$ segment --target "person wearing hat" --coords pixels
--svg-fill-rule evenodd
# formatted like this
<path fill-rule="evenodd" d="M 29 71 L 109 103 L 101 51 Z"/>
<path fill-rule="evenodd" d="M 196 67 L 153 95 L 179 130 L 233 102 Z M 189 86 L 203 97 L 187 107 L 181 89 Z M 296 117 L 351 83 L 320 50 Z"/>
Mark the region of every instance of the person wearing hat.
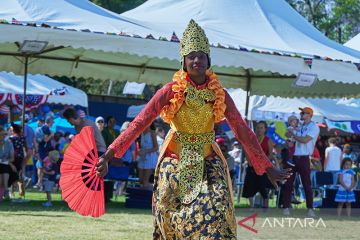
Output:
<path fill-rule="evenodd" d="M 97 117 L 95 121 L 96 125 L 100 131 L 101 132 L 103 131 L 104 127 L 104 118 L 102 116 L 98 116 L 100 117 Z"/>
<path fill-rule="evenodd" d="M 293 161 L 295 165 L 292 169 L 294 172 L 298 172 L 301 178 L 302 184 L 305 190 L 306 202 L 309 217 L 314 217 L 315 213 L 313 210 L 313 195 L 311 187 L 311 183 L 310 174 L 311 172 L 309 159 L 313 154 L 316 141 L 319 135 L 320 130 L 314 121 L 311 120 L 314 112 L 312 108 L 308 107 L 299 108 L 300 112 L 300 119 L 303 123 L 296 132 L 289 130 L 287 131 L 286 136 L 295 140 L 295 150 L 293 156 Z M 289 210 L 291 199 L 291 193 L 295 176 L 294 173 L 285 184 L 284 195 L 284 209 L 283 211 L 284 215 L 291 215 Z"/>
<path fill-rule="evenodd" d="M 108 163 L 114 156 L 121 157 L 129 146 L 155 119 L 159 114 L 171 128 L 161 148 L 155 172 L 153 199 L 154 230 L 153 239 L 236 239 L 236 223 L 234 211 L 231 181 L 226 161 L 219 147 L 215 142 L 214 125 L 226 118 L 239 141 L 243 144 L 244 148 L 253 164 L 257 174 L 261 175 L 266 173 L 273 183 L 289 177 L 290 173 L 286 170 L 280 170 L 274 167 L 262 150 L 254 134 L 242 118 L 229 94 L 222 86 L 217 76 L 210 68 L 210 46 L 204 31 L 195 21 L 191 20 L 184 32 L 180 43 L 181 69 L 174 74 L 172 81 L 158 90 L 154 96 L 124 132 L 109 146 L 105 155 L 100 158 L 96 168 L 97 174 L 101 177 L 107 173 Z"/>

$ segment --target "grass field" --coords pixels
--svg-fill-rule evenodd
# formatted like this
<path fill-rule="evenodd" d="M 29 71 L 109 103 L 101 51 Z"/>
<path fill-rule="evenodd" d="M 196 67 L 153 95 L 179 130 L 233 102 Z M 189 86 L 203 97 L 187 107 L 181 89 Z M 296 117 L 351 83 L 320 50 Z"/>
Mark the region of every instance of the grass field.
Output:
<path fill-rule="evenodd" d="M 71 211 L 61 199 L 59 194 L 53 194 L 53 202 L 54 206 L 50 208 L 46 208 L 41 205 L 45 200 L 45 194 L 37 192 L 29 192 L 26 197 L 31 201 L 24 203 L 14 203 L 7 201 L 0 203 L 0 240 L 11 239 L 69 239 L 73 240 L 80 239 L 104 239 L 109 240 L 113 239 L 120 240 L 126 239 L 137 240 L 141 240 L 152 239 L 152 216 L 150 210 L 134 209 L 128 209 L 124 207 L 125 197 L 120 197 L 117 201 L 113 201 L 107 205 L 106 209 L 107 213 L 102 217 L 98 219 L 94 219 L 89 217 L 83 217 Z M 284 218 L 279 209 L 269 209 L 266 213 L 261 210 L 254 212 L 249 211 L 247 208 L 243 208 L 246 204 L 241 202 L 241 205 L 236 208 L 236 216 L 238 221 L 247 217 L 257 214 L 255 224 L 253 227 L 251 219 L 243 224 L 254 228 L 257 233 L 250 231 L 244 227 L 238 226 L 238 239 L 355 239 L 360 239 L 360 216 L 359 212 L 352 212 L 358 217 L 345 217 L 339 218 L 328 211 L 318 212 L 318 218 L 312 220 L 314 225 L 309 228 L 310 219 L 305 227 L 306 209 L 294 209 L 293 220 Z M 323 223 L 319 222 L 320 218 Z"/>

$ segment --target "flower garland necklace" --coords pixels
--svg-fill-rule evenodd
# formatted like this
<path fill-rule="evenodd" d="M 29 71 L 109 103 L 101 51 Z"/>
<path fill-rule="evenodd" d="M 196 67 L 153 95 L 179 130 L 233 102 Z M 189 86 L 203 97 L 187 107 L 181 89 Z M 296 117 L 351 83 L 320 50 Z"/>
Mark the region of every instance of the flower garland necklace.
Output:
<path fill-rule="evenodd" d="M 172 120 L 182 105 L 185 99 L 185 91 L 189 82 L 186 80 L 188 73 L 182 70 L 180 70 L 175 73 L 173 77 L 173 81 L 176 82 L 172 87 L 172 91 L 175 93 L 173 97 L 168 105 L 164 106 L 160 114 L 163 120 L 168 123 Z M 207 70 L 205 74 L 209 78 L 209 82 L 207 88 L 215 93 L 215 98 L 213 106 L 213 111 L 216 124 L 224 119 L 224 113 L 226 109 L 225 100 L 225 93 L 222 86 L 215 73 L 211 70 Z"/>

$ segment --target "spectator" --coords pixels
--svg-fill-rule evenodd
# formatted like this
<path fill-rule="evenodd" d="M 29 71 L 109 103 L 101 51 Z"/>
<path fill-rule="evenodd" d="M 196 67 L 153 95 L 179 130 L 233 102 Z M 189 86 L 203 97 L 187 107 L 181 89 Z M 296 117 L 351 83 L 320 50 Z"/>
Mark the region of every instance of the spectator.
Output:
<path fill-rule="evenodd" d="M 293 115 L 288 117 L 288 131 L 290 131 L 294 134 L 298 131 L 299 119 L 295 116 Z M 289 142 L 295 143 L 295 141 L 293 137 L 290 137 L 288 140 L 289 144 L 289 148 L 291 152 L 289 156 L 289 159 L 287 160 L 287 164 L 292 167 L 296 166 L 292 159 L 293 157 L 294 144 L 292 144 Z"/>
<path fill-rule="evenodd" d="M 63 138 L 63 133 L 61 132 L 55 132 L 54 136 L 53 137 L 51 145 L 53 146 L 55 150 L 60 151 L 60 145 L 63 145 L 66 141 L 64 137 Z"/>
<path fill-rule="evenodd" d="M 338 206 L 337 210 L 338 216 L 340 216 L 344 203 L 346 204 L 347 216 L 351 216 L 351 202 L 356 202 L 354 192 L 353 190 L 355 186 L 355 182 L 354 177 L 355 173 L 351 168 L 352 164 L 352 160 L 349 158 L 345 158 L 342 160 L 341 167 L 342 171 L 339 175 L 339 181 L 340 185 L 335 198 L 335 202 L 338 202 Z"/>
<path fill-rule="evenodd" d="M 232 145 L 232 149 L 233 150 L 229 151 L 229 155 L 234 159 L 235 165 L 235 178 L 238 178 L 240 176 L 241 166 L 241 160 L 242 150 L 238 141 L 234 141 Z"/>
<path fill-rule="evenodd" d="M 98 116 L 100 117 L 97 117 L 95 121 L 96 125 L 100 131 L 101 132 L 103 131 L 104 127 L 104 118 L 102 116 Z"/>
<path fill-rule="evenodd" d="M 329 147 L 326 148 L 325 152 L 324 171 L 331 172 L 333 175 L 333 184 L 336 184 L 337 178 L 336 171 L 337 173 L 340 169 L 340 165 L 341 161 L 342 153 L 340 148 L 336 146 L 336 139 L 334 138 L 329 138 L 328 143 L 329 143 Z"/>
<path fill-rule="evenodd" d="M 24 135 L 28 149 L 27 153 L 26 154 L 27 158 L 24 158 L 24 160 L 22 164 L 22 177 L 26 183 L 25 188 L 31 181 L 31 179 L 27 177 L 26 172 L 27 174 L 27 163 L 30 162 L 30 167 L 29 172 L 30 172 L 29 176 L 32 176 L 32 172 L 35 168 L 33 166 L 33 155 L 35 144 L 35 134 L 34 130 L 30 127 L 28 125 L 28 121 L 30 120 L 30 116 L 29 114 L 25 114 L 24 121 Z"/>
<path fill-rule="evenodd" d="M 217 144 L 218 144 L 227 163 L 230 176 L 232 183 L 234 183 L 235 169 L 235 162 L 234 158 L 230 155 L 229 154 L 228 148 L 226 144 L 225 143 L 225 139 L 221 137 L 217 137 L 215 140 Z"/>
<path fill-rule="evenodd" d="M 37 159 L 36 165 L 38 177 L 38 181 L 36 185 L 33 187 L 39 187 L 41 190 L 43 185 L 42 182 L 42 162 L 43 160 L 47 155 L 50 150 L 53 150 L 52 142 L 51 141 L 53 137 L 53 134 L 50 129 L 52 127 L 53 123 L 53 118 L 49 116 L 45 119 L 45 123 L 43 126 L 39 126 L 39 121 L 38 123 L 38 127 L 35 133 L 37 145 L 37 150 L 35 155 Z"/>
<path fill-rule="evenodd" d="M 131 175 L 133 175 L 134 171 L 132 168 L 134 167 L 134 163 L 136 158 L 136 146 L 134 142 L 133 142 L 124 154 L 121 159 L 122 164 L 127 167 L 129 168 L 130 174 Z M 125 193 L 127 185 L 127 181 L 120 181 L 122 182 L 117 182 L 115 189 L 116 189 L 115 195 L 120 195 L 124 193 Z M 125 131 L 128 127 L 130 122 L 127 121 L 122 124 L 120 131 L 121 132 Z"/>
<path fill-rule="evenodd" d="M 295 164 L 295 167 L 293 167 L 293 173 L 291 177 L 286 181 L 284 191 L 284 215 L 291 215 L 289 210 L 291 199 L 291 194 L 295 177 L 297 171 L 300 175 L 301 179 L 305 192 L 306 199 L 306 203 L 308 210 L 308 217 L 315 217 L 315 213 L 313 210 L 313 195 L 311 187 L 310 171 L 310 164 L 309 157 L 313 154 L 316 141 L 318 137 L 320 130 L 314 121 L 311 120 L 314 112 L 309 106 L 304 108 L 298 108 L 301 110 L 300 115 L 303 122 L 300 128 L 295 134 L 291 131 L 287 131 L 286 136 L 289 137 L 293 137 L 295 140 L 295 148 L 293 160 Z"/>
<path fill-rule="evenodd" d="M 71 142 L 73 136 L 75 136 L 70 133 L 71 132 L 66 132 L 64 135 L 64 140 L 60 145 L 59 147 L 60 159 L 62 159 L 66 149 L 69 145 Z"/>
<path fill-rule="evenodd" d="M 355 153 L 353 151 L 351 145 L 347 143 L 348 144 L 344 144 L 343 149 L 342 155 L 342 159 L 346 158 L 350 158 L 351 159 L 353 164 L 356 163 L 357 159 L 357 157 Z"/>
<path fill-rule="evenodd" d="M 16 168 L 13 164 L 14 158 L 14 151 L 12 143 L 8 140 L 5 139 L 6 133 L 6 132 L 3 127 L 4 126 L 0 126 L 0 202 L 2 201 L 5 194 L 5 192 L 8 187 L 10 174 L 14 174 L 15 171 L 16 173 Z"/>
<path fill-rule="evenodd" d="M 164 129 L 161 127 L 157 127 L 156 130 L 156 136 L 159 149 L 159 153 L 161 148 L 161 147 L 165 139 L 166 134 Z"/>
<path fill-rule="evenodd" d="M 265 174 L 263 175 L 257 175 L 251 163 L 252 162 L 248 162 L 248 166 L 246 172 L 243 193 L 243 197 L 248 198 L 250 204 L 250 208 L 254 208 L 254 195 L 258 192 L 262 195 L 263 201 L 262 208 L 268 208 L 268 188 L 271 188 L 272 185 Z M 265 121 L 261 121 L 256 124 L 255 130 L 256 135 L 261 147 L 265 154 L 269 159 L 273 159 L 272 155 L 273 149 L 273 142 L 266 135 L 267 128 L 267 124 Z"/>
<path fill-rule="evenodd" d="M 106 119 L 106 127 L 103 129 L 102 134 L 103 138 L 104 138 L 106 146 L 107 147 L 119 136 L 120 132 L 114 128 L 116 124 L 116 119 L 112 116 L 108 116 Z"/>
<path fill-rule="evenodd" d="M 41 204 L 45 207 L 50 207 L 52 206 L 51 199 L 52 201 L 51 194 L 55 183 L 56 177 L 56 164 L 59 159 L 59 153 L 57 150 L 53 150 L 48 153 L 48 155 L 44 160 L 44 165 L 42 169 L 43 171 L 43 188 L 46 194 L 47 198 L 47 202 Z"/>
<path fill-rule="evenodd" d="M 100 131 L 95 124 L 95 123 L 87 119 L 80 118 L 77 114 L 77 113 L 73 108 L 69 108 L 64 111 L 63 115 L 71 125 L 73 125 L 75 128 L 76 133 L 80 133 L 83 127 L 88 126 L 89 126 L 93 127 L 95 140 L 97 149 L 98 151 L 98 155 L 100 156 L 106 151 L 106 147 L 104 139 L 102 136 Z"/>
<path fill-rule="evenodd" d="M 28 152 L 28 148 L 27 147 L 25 138 L 23 134 L 21 126 L 13 123 L 11 123 L 11 126 L 13 134 L 11 135 L 9 139 L 10 139 L 13 145 L 14 151 L 14 163 L 19 178 L 18 182 L 19 194 L 20 199 L 25 197 L 25 188 L 23 176 L 22 171 L 22 167 L 24 159 L 24 158 L 28 159 L 26 155 L 25 157 L 24 148 L 26 152 Z M 13 184 L 12 189 L 12 195 L 14 194 L 14 190 L 15 186 Z"/>
<path fill-rule="evenodd" d="M 153 124 L 151 126 L 147 127 L 141 135 L 140 144 L 140 148 L 138 151 L 139 160 L 138 161 L 139 177 L 143 187 L 146 188 L 151 188 L 150 179 L 151 175 L 153 174 L 156 166 L 158 155 L 158 144 L 156 138 L 155 128 Z"/>

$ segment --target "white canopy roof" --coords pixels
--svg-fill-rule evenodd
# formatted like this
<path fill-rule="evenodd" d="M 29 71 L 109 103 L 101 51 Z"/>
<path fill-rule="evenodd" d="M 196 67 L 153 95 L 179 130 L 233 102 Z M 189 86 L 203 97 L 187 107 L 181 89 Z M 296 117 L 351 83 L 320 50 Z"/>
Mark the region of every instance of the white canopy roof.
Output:
<path fill-rule="evenodd" d="M 360 51 L 360 33 L 358 34 L 354 37 L 344 44 L 347 47 L 352 48 L 358 51 Z"/>
<path fill-rule="evenodd" d="M 107 10 L 98 6 L 87 0 L 54 0 L 50 1 L 38 0 L 7 0 L 2 2 L 0 8 L 0 19 L 3 19 L 9 22 L 20 21 L 23 23 L 35 23 L 39 25 L 44 24 L 59 28 L 81 30 L 88 30 L 94 32 L 117 32 L 115 33 L 125 32 L 133 34 L 142 29 L 141 23 L 132 20 L 120 15 Z"/>
<path fill-rule="evenodd" d="M 287 118 L 291 115 L 297 115 L 299 118 L 299 108 L 310 107 L 314 110 L 313 120 L 317 122 L 324 122 L 324 118 L 334 121 L 360 121 L 360 116 L 359 99 L 325 99 L 285 98 L 275 97 L 255 96 L 251 96 L 249 103 L 249 116 L 250 120 L 276 120 L 287 121 Z M 229 93 L 233 99 L 238 110 L 245 116 L 245 104 L 246 92 L 240 89 L 228 89 Z"/>
<path fill-rule="evenodd" d="M 333 41 L 329 39 L 314 27 L 298 13 L 284 0 L 274 0 L 270 1 L 258 0 L 223 0 L 219 1 L 199 0 L 149 0 L 140 6 L 120 15 L 148 23 L 149 28 L 154 30 L 152 34 L 156 37 L 163 36 L 170 38 L 174 31 L 180 38 L 189 20 L 193 19 L 204 28 L 210 42 L 215 45 L 219 44 L 236 48 L 243 47 L 250 49 L 254 49 L 279 52 L 295 53 L 303 56 L 307 55 L 311 56 L 316 55 L 323 57 L 329 57 L 333 59 L 349 60 L 355 62 L 360 62 L 360 52 L 355 51 Z M 142 35 L 148 34 L 144 28 Z"/>
<path fill-rule="evenodd" d="M 33 75 L 29 74 L 27 81 L 27 95 L 37 95 L 48 96 L 48 103 L 58 103 L 72 105 L 79 105 L 84 107 L 88 107 L 88 99 L 86 93 L 81 90 L 67 85 L 46 76 L 42 75 Z M 0 72 L 0 93 L 19 94 L 23 94 L 24 77 L 16 75 L 12 73 Z"/>
<path fill-rule="evenodd" d="M 179 46 L 178 42 L 173 42 L 118 36 L 120 30 L 112 34 L 97 34 L 85 32 L 68 31 L 39 27 L 31 27 L 8 24 L 0 24 L 0 35 L 0 69 L 18 74 L 24 73 L 24 65 L 21 59 L 22 54 L 18 52 L 18 45 L 25 40 L 40 40 L 49 42 L 49 47 L 57 50 L 30 57 L 29 72 L 60 76 L 91 77 L 105 80 L 109 79 L 125 81 L 145 82 L 149 84 L 164 84 L 170 81 L 174 72 L 179 69 Z M 351 63 L 318 59 L 313 59 L 311 69 L 301 57 L 283 56 L 252 52 L 237 49 L 211 48 L 211 54 L 213 68 L 220 78 L 224 86 L 230 88 L 249 88 L 252 94 L 265 95 L 323 97 L 357 96 L 360 92 L 359 78 L 360 74 L 355 65 Z M 77 15 L 63 6 L 73 5 L 77 8 L 90 5 L 92 14 L 104 13 L 104 9 L 96 10 L 97 7 L 84 0 L 71 0 L 43 1 L 9 0 L 12 4 L 0 4 L 0 19 L 9 18 L 17 12 L 25 12 L 24 8 L 10 10 L 10 8 L 19 7 L 22 2 L 27 3 L 28 9 L 36 8 L 31 3 L 49 6 L 38 15 L 23 14 L 31 16 L 37 23 L 44 22 L 51 24 L 51 18 L 58 19 L 57 22 L 68 22 L 66 18 L 73 19 Z M 125 29 L 130 32 L 157 34 L 157 28 L 149 29 L 157 24 L 148 22 L 145 28 L 135 24 L 142 20 L 122 21 L 118 20 L 121 30 Z M 292 86 L 298 72 L 311 73 L 316 73 L 320 81 L 310 88 L 296 88 Z M 324 47 L 317 46 L 313 49 L 325 49 L 329 54 L 324 56 L 346 60 L 358 61 L 355 51 L 348 52 L 347 48 L 330 50 L 331 44 Z M 240 2 L 256 10 L 260 8 L 269 11 L 268 18 L 282 19 L 285 23 L 287 18 L 281 18 L 273 12 L 274 8 L 264 3 L 268 1 L 245 0 Z M 210 16 L 206 24 L 200 21 L 200 25 L 205 24 L 205 30 L 222 32 L 221 39 L 233 39 L 241 42 L 243 38 L 233 37 L 231 32 L 223 33 L 221 28 L 207 29 L 207 23 L 219 21 L 220 17 L 206 12 L 201 15 Z M 236 1 L 224 0 L 217 3 L 224 3 L 223 9 L 218 9 L 218 14 L 229 11 L 229 6 L 237 7 L 241 5 Z M 190 10 L 189 4 L 193 7 L 198 6 L 197 1 L 183 0 L 178 11 L 183 8 Z M 179 1 L 147 1 L 144 6 L 154 3 L 163 3 L 163 7 L 171 6 Z M 174 18 L 157 17 L 165 23 L 170 21 L 173 26 L 178 26 L 174 20 L 178 13 L 174 12 Z M 232 24 L 241 29 L 237 22 L 228 20 L 224 24 Z M 256 21 L 248 21 L 247 24 L 255 26 L 262 25 Z M 50 8 L 59 13 L 44 15 Z M 261 34 L 255 38 L 262 38 L 261 29 L 249 35 Z M 275 29 L 285 28 L 286 24 L 274 26 L 269 23 Z M 189 20 L 184 16 L 182 23 L 183 29 Z M 83 29 L 84 25 L 72 26 L 67 28 Z M 206 1 L 200 1 L 204 7 L 209 7 Z M 170 35 L 175 28 L 170 28 L 166 30 Z M 268 46 L 259 46 L 259 49 L 270 49 Z M 105 18 L 97 21 L 106 22 L 109 17 Z M 290 49 L 279 49 L 279 51 L 290 51 Z M 64 19 L 55 18 L 60 14 Z M 101 32 L 110 32 L 111 30 L 105 29 Z M 272 38 L 268 37 L 268 43 L 272 42 Z M 18 16 L 16 20 L 24 23 Z M 92 19 L 84 19 L 84 23 Z M 251 82 L 251 87 L 246 83 Z M 321 53 L 314 51 L 316 55 Z M 27 17 L 25 22 L 30 21 Z M 278 45 L 271 48 L 275 49 Z"/>
<path fill-rule="evenodd" d="M 334 121 L 360 121 L 360 99 L 316 99 L 294 98 L 291 99 L 287 98 L 274 97 L 256 96 L 251 96 L 249 103 L 249 120 L 272 120 L 287 121 L 287 118 L 292 115 L 297 115 L 299 118 L 299 107 L 311 107 L 314 111 L 313 120 L 317 122 L 324 122 L 324 118 Z M 245 106 L 246 92 L 241 89 L 227 89 L 227 90 L 235 103 L 236 107 L 243 117 L 245 117 Z M 133 105 L 128 108 L 127 113 L 127 118 L 135 118 L 146 105 Z"/>

